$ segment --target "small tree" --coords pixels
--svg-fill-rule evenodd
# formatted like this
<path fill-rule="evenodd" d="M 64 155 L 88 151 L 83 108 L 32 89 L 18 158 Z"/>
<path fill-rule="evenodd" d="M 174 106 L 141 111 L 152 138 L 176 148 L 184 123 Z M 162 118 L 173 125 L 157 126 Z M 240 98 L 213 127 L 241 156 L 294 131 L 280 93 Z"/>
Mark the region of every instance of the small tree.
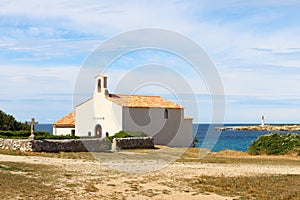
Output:
<path fill-rule="evenodd" d="M 9 130 L 13 131 L 18 130 L 30 130 L 30 128 L 27 124 L 16 121 L 14 117 L 11 115 L 7 114 L 4 112 L 0 110 L 0 130 L 6 131 Z"/>

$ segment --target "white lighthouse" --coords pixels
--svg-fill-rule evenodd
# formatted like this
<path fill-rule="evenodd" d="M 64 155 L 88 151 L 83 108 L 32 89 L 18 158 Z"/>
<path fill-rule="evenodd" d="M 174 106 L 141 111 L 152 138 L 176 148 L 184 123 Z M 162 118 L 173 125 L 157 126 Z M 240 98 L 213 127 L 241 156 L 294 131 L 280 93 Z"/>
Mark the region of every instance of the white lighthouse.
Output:
<path fill-rule="evenodd" d="M 265 123 L 264 122 L 265 118 L 263 114 L 262 116 L 261 121 L 261 126 L 264 126 Z"/>

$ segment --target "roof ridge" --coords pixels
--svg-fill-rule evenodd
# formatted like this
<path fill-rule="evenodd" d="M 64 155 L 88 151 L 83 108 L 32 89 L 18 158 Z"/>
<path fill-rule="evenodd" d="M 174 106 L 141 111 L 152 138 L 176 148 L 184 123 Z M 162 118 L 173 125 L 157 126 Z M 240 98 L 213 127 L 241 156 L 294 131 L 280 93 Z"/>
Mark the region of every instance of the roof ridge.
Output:
<path fill-rule="evenodd" d="M 75 125 L 75 111 L 73 111 L 71 112 L 59 119 L 57 121 L 53 123 L 54 126 L 67 125 Z"/>
<path fill-rule="evenodd" d="M 152 108 L 150 107 L 157 108 L 184 108 L 178 104 L 177 104 L 170 100 L 162 97 L 160 96 L 155 96 L 135 95 L 129 95 L 115 94 L 111 94 L 105 98 L 121 106 L 130 107 L 137 107 Z"/>
<path fill-rule="evenodd" d="M 129 96 L 136 96 L 149 97 L 159 97 L 164 98 L 158 95 L 142 95 L 128 94 L 110 94 L 112 95 L 116 95 Z"/>

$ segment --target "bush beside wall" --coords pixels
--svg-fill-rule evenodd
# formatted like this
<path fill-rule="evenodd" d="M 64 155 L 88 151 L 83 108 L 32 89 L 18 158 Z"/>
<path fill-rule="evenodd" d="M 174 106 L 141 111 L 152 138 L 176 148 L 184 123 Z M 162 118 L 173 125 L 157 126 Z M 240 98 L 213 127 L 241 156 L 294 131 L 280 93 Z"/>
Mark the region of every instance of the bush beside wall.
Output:
<path fill-rule="evenodd" d="M 110 136 L 108 137 L 110 141 L 111 142 L 112 142 L 114 138 L 122 138 L 137 137 L 147 137 L 147 134 L 143 132 L 139 132 L 127 131 L 121 131 L 115 134 L 116 135 Z"/>

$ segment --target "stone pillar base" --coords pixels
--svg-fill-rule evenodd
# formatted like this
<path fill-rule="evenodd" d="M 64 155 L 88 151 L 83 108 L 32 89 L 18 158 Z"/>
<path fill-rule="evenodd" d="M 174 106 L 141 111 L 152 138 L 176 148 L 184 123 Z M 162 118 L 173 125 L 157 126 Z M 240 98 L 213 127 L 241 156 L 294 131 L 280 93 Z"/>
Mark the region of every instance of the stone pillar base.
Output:
<path fill-rule="evenodd" d="M 36 138 L 36 136 L 32 134 L 29 136 L 29 140 L 35 140 Z"/>

